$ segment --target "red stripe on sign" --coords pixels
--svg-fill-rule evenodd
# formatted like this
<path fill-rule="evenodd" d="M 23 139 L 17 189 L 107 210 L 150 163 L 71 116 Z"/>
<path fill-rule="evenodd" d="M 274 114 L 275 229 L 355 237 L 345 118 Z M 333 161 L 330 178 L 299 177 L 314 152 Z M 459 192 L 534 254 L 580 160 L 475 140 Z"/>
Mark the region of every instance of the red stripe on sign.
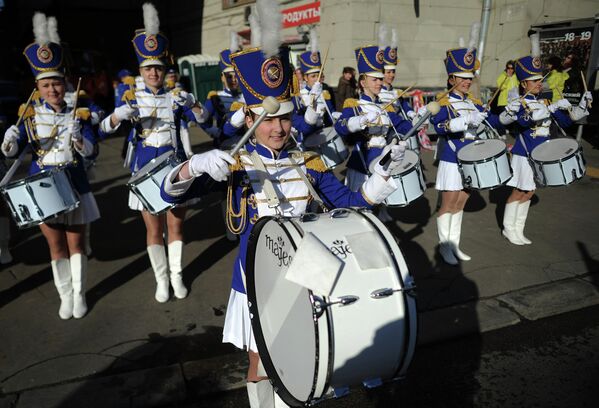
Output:
<path fill-rule="evenodd" d="M 283 27 L 285 28 L 297 26 L 306 24 L 310 24 L 315 23 L 320 21 L 320 2 L 315 2 L 304 5 L 283 10 L 282 9 L 283 21 Z"/>

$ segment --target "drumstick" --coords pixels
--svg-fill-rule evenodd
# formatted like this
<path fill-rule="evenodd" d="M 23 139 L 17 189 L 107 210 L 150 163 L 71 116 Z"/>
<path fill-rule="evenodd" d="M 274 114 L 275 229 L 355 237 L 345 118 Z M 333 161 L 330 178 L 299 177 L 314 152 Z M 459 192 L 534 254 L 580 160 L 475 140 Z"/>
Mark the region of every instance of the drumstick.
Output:
<path fill-rule="evenodd" d="M 325 53 L 325 56 L 322 63 L 316 82 L 320 82 L 321 77 L 327 62 L 330 46 L 330 42 Z M 316 103 L 314 96 L 312 96 L 310 104 L 314 108 L 312 109 L 316 110 L 315 101 Z"/>
<path fill-rule="evenodd" d="M 508 78 L 507 76 L 506 76 L 498 88 L 492 96 L 492 97 L 487 103 L 487 105 L 483 111 L 484 114 L 489 108 L 491 104 L 494 100 L 498 94 L 501 90 L 502 87 Z"/>
<path fill-rule="evenodd" d="M 384 106 L 382 108 L 383 112 L 385 110 L 394 103 L 398 100 L 404 95 L 417 84 L 413 84 L 407 88 L 403 91 L 395 98 Z"/>
<path fill-rule="evenodd" d="M 262 103 L 263 111 L 232 149 L 229 153 L 232 156 L 236 154 L 243 146 L 251 136 L 260 123 L 265 119 L 268 114 L 274 114 L 279 111 L 280 105 L 279 101 L 274 98 L 269 96 L 264 99 Z"/>
<path fill-rule="evenodd" d="M 437 101 L 442 99 L 443 98 L 451 92 L 456 88 L 458 84 L 456 83 L 449 89 L 436 97 Z"/>
<path fill-rule="evenodd" d="M 80 77 L 79 77 L 77 86 L 75 94 L 75 99 L 73 103 L 73 119 L 77 118 L 76 117 L 76 111 L 78 103 L 81 83 L 82 78 Z"/>
<path fill-rule="evenodd" d="M 587 82 L 586 81 L 585 76 L 583 71 L 579 71 L 581 72 L 581 77 L 583 84 L 585 92 L 585 93 L 588 92 Z M 590 108 L 592 108 L 592 102 L 588 101 L 587 103 L 587 107 Z"/>
<path fill-rule="evenodd" d="M 19 117 L 17 122 L 15 126 L 18 127 L 21 123 L 26 112 L 28 108 L 31 103 L 33 97 L 36 91 L 36 88 L 34 88 L 27 101 L 26 102 L 25 107 L 23 111 Z"/>
<path fill-rule="evenodd" d="M 525 98 L 525 97 L 529 95 L 530 93 L 534 88 L 529 89 L 524 95 L 520 97 L 521 103 Z M 545 79 L 550 73 L 549 71 L 547 74 L 542 77 L 541 82 L 545 80 Z"/>

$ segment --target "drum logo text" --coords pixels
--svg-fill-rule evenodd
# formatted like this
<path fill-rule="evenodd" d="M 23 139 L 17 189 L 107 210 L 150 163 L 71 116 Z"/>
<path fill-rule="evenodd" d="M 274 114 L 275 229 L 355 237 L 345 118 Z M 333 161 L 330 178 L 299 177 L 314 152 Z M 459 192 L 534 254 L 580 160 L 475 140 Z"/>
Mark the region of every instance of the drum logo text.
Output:
<path fill-rule="evenodd" d="M 333 244 L 330 248 L 330 252 L 331 250 L 332 254 L 340 258 L 341 259 L 346 259 L 348 255 L 352 253 L 350 246 L 342 240 L 337 240 L 333 241 Z"/>
<path fill-rule="evenodd" d="M 271 252 L 277 258 L 279 263 L 278 266 L 289 266 L 292 260 L 292 256 L 284 249 L 285 243 L 281 236 L 276 237 L 276 241 L 267 234 L 266 234 L 265 238 L 265 242 L 266 246 Z"/>

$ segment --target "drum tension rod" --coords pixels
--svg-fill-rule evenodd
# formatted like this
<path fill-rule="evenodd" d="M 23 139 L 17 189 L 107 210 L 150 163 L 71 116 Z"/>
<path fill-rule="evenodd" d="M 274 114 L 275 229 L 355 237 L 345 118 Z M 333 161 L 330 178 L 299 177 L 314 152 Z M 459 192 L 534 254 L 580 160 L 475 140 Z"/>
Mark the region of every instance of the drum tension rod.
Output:
<path fill-rule="evenodd" d="M 416 290 L 415 292 L 416 287 L 415 285 L 411 285 L 404 288 L 393 289 L 391 288 L 383 288 L 372 291 L 370 296 L 374 299 L 379 299 L 388 297 L 392 295 L 396 292 L 403 292 L 412 297 L 416 297 Z"/>
<path fill-rule="evenodd" d="M 359 300 L 359 296 L 347 295 L 339 297 L 335 300 L 326 303 L 321 297 L 314 296 L 313 300 L 314 304 L 313 303 L 313 308 L 316 318 L 320 318 L 324 312 L 327 307 L 337 304 L 341 306 L 345 306 L 350 305 L 354 303 Z"/>

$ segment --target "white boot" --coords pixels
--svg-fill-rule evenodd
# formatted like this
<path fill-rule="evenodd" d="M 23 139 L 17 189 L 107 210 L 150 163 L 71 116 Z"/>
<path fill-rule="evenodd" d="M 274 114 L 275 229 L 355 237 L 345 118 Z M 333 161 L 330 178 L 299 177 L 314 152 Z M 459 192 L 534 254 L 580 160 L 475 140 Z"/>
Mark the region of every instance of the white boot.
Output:
<path fill-rule="evenodd" d="M 527 199 L 527 201 L 523 203 L 519 203 L 516 214 L 515 223 L 515 230 L 518 237 L 524 244 L 532 244 L 532 241 L 531 241 L 523 235 L 523 232 L 525 225 L 529 209 L 531 201 Z"/>
<path fill-rule="evenodd" d="M 169 284 L 167 259 L 165 249 L 163 245 L 149 245 L 147 250 L 154 273 L 157 284 L 155 295 L 156 300 L 161 303 L 167 302 L 169 299 Z"/>
<path fill-rule="evenodd" d="M 459 263 L 454 254 L 452 248 L 453 246 L 449 239 L 450 234 L 451 218 L 452 214 L 448 213 L 445 213 L 437 218 L 437 226 L 439 241 L 439 251 L 442 258 L 446 263 L 452 265 L 456 265 Z"/>
<path fill-rule="evenodd" d="M 461 228 L 463 215 L 464 211 L 460 211 L 451 215 L 450 230 L 449 236 L 450 240 L 453 245 L 453 251 L 455 255 L 458 259 L 463 261 L 467 261 L 471 260 L 471 257 L 463 252 L 459 249 L 459 245 L 461 233 Z"/>
<path fill-rule="evenodd" d="M 179 299 L 183 299 L 187 296 L 188 292 L 187 288 L 184 285 L 182 277 L 182 257 L 183 241 L 173 241 L 168 246 L 168 258 L 170 273 L 170 283 L 173 288 L 175 296 Z"/>
<path fill-rule="evenodd" d="M 87 223 L 89 224 L 86 224 L 85 233 L 85 255 L 89 257 L 92 253 L 91 242 L 91 223 Z"/>
<path fill-rule="evenodd" d="M 269 380 L 264 380 L 257 382 L 247 382 L 247 389 L 250 406 L 250 408 L 278 408 L 289 407 L 278 396 L 275 392 Z"/>
<path fill-rule="evenodd" d="M 9 250 L 10 230 L 10 225 L 8 217 L 0 217 L 0 264 L 6 264 L 11 263 L 13 259 L 11 255 Z"/>
<path fill-rule="evenodd" d="M 86 255 L 78 253 L 79 254 L 73 254 L 70 258 L 70 265 L 72 278 L 73 292 L 73 317 L 78 319 L 83 317 L 87 312 L 88 308 L 86 302 L 85 292 L 87 277 L 87 266 L 88 260 Z"/>
<path fill-rule="evenodd" d="M 51 261 L 51 265 L 54 282 L 61 300 L 61 304 L 59 310 L 59 317 L 64 320 L 70 319 L 73 315 L 73 290 L 70 263 L 69 259 L 62 258 L 60 259 Z"/>
<path fill-rule="evenodd" d="M 516 202 L 507 203 L 505 207 L 503 221 L 503 226 L 502 235 L 509 241 L 513 244 L 518 245 L 524 245 L 524 242 L 521 241 L 517 234 L 515 225 L 517 213 L 519 202 L 515 201 Z"/>

